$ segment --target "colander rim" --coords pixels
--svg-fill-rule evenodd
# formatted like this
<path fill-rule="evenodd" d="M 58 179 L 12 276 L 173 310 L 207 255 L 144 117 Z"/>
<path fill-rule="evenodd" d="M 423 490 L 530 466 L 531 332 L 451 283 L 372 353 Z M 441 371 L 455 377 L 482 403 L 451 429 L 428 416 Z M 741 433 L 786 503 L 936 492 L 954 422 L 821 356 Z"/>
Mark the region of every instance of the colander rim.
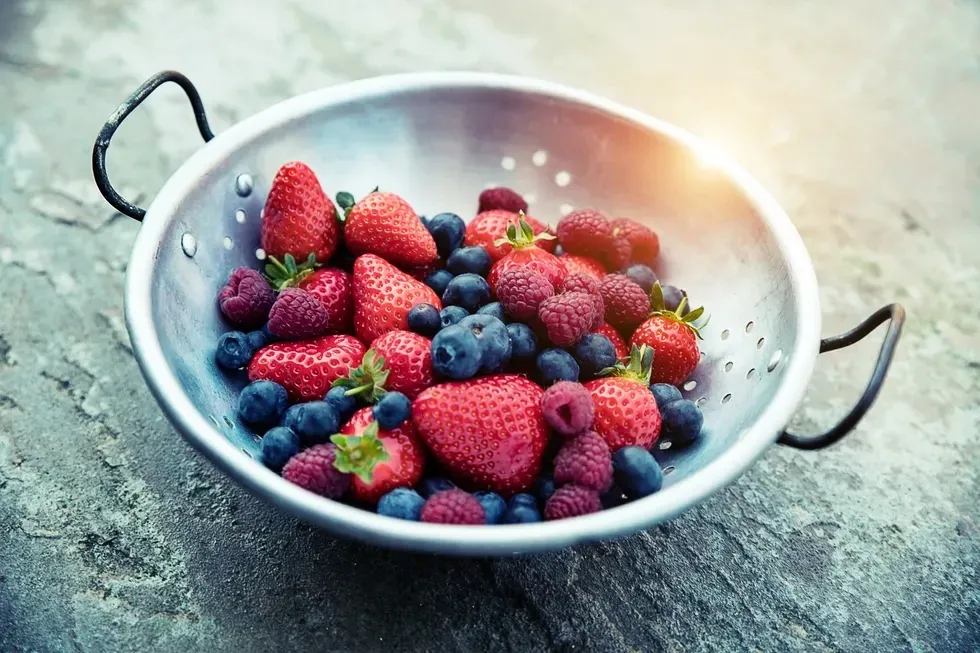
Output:
<path fill-rule="evenodd" d="M 221 161 L 264 132 L 328 106 L 379 100 L 402 93 L 466 88 L 523 92 L 588 107 L 667 137 L 697 152 L 709 147 L 704 141 L 676 126 L 593 93 L 534 78 L 482 72 L 428 72 L 379 76 L 320 89 L 284 100 L 232 126 L 194 153 L 165 183 L 150 206 L 135 241 L 127 273 L 124 311 L 133 351 L 150 390 L 175 428 L 191 445 L 246 488 L 301 519 L 340 534 L 388 547 L 457 555 L 501 555 L 557 549 L 580 542 L 621 537 L 676 516 L 734 481 L 776 440 L 803 398 L 818 354 L 821 323 L 817 282 L 811 259 L 797 230 L 775 199 L 751 175 L 727 157 L 715 158 L 715 164 L 743 193 L 769 227 L 786 262 L 796 302 L 797 335 L 791 349 L 784 349 L 782 380 L 768 407 L 737 441 L 706 466 L 682 480 L 645 499 L 582 517 L 552 522 L 479 528 L 417 523 L 388 518 L 315 495 L 289 483 L 235 446 L 195 407 L 166 360 L 153 318 L 152 289 L 158 247 L 181 200 Z"/>

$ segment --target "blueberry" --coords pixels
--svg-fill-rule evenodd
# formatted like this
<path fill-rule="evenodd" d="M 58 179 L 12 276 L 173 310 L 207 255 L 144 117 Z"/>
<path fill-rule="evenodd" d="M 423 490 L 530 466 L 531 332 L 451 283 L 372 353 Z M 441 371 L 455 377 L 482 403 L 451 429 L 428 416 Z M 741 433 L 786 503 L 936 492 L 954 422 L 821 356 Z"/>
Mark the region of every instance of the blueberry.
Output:
<path fill-rule="evenodd" d="M 543 505 L 554 493 L 556 488 L 553 477 L 550 475 L 543 475 L 536 479 L 534 487 L 534 491 L 541 505 Z"/>
<path fill-rule="evenodd" d="M 505 325 L 511 342 L 512 357 L 516 359 L 525 359 L 533 357 L 537 351 L 537 338 L 532 329 L 525 324 L 516 322 Z"/>
<path fill-rule="evenodd" d="M 506 322 L 505 314 L 501 302 L 492 302 L 485 305 L 478 310 L 476 314 L 489 315 L 495 317 L 502 322 Z"/>
<path fill-rule="evenodd" d="M 340 423 L 346 423 L 357 409 L 357 398 L 346 394 L 348 388 L 339 386 L 330 388 L 323 400 L 332 406 L 338 415 Z"/>
<path fill-rule="evenodd" d="M 479 501 L 483 508 L 486 516 L 486 524 L 496 524 L 500 522 L 503 514 L 507 507 L 505 500 L 498 493 L 483 491 L 473 493 L 474 497 Z"/>
<path fill-rule="evenodd" d="M 476 338 L 480 346 L 480 354 L 481 362 L 480 371 L 484 373 L 490 373 L 502 370 L 509 363 L 511 355 L 511 343 L 506 327 L 502 321 L 490 315 L 477 314 L 468 316 L 459 322 L 459 326 L 470 330 Z"/>
<path fill-rule="evenodd" d="M 300 439 L 296 433 L 287 427 L 280 426 L 273 428 L 266 432 L 261 441 L 261 461 L 271 470 L 279 473 L 287 461 L 294 455 L 300 451 Z"/>
<path fill-rule="evenodd" d="M 451 273 L 446 270 L 437 270 L 428 275 L 424 283 L 431 288 L 437 295 L 441 298 L 453 277 L 452 273 Z"/>
<path fill-rule="evenodd" d="M 284 387 L 274 382 L 267 380 L 257 380 L 247 385 L 240 393 L 238 405 L 238 414 L 243 421 L 264 431 L 278 424 L 288 405 L 288 394 Z"/>
<path fill-rule="evenodd" d="M 644 292 L 649 295 L 653 288 L 654 284 L 658 281 L 658 277 L 650 267 L 640 264 L 633 264 L 626 268 L 622 273 L 643 288 Z"/>
<path fill-rule="evenodd" d="M 440 213 L 428 219 L 426 225 L 436 244 L 440 258 L 447 258 L 462 245 L 466 229 L 466 225 L 460 216 L 452 213 Z"/>
<path fill-rule="evenodd" d="M 625 495 L 620 487 L 615 484 L 613 484 L 611 488 L 606 492 L 600 495 L 600 499 L 603 509 L 607 509 L 614 508 L 629 502 L 629 499 Z"/>
<path fill-rule="evenodd" d="M 703 423 L 703 416 L 701 410 L 694 402 L 684 399 L 670 403 L 661 410 L 662 424 L 662 432 L 665 438 L 669 439 L 672 445 L 685 446 L 694 442 L 700 436 Z"/>
<path fill-rule="evenodd" d="M 473 273 L 464 273 L 454 278 L 447 287 L 442 297 L 442 301 L 445 306 L 454 305 L 460 306 L 472 312 L 490 301 L 490 290 L 488 282 L 482 277 Z"/>
<path fill-rule="evenodd" d="M 411 413 L 411 402 L 403 393 L 395 391 L 388 391 L 376 402 L 372 409 L 372 414 L 380 429 L 389 430 L 396 428 L 409 418 Z"/>
<path fill-rule="evenodd" d="M 574 354 L 579 365 L 582 376 L 586 378 L 594 378 L 603 369 L 614 366 L 617 360 L 615 348 L 606 335 L 598 334 L 587 334 L 575 345 Z"/>
<path fill-rule="evenodd" d="M 407 316 L 407 322 L 410 330 L 431 339 L 441 328 L 441 319 L 439 310 L 430 304 L 425 303 L 421 303 L 414 306 L 409 312 Z"/>
<path fill-rule="evenodd" d="M 686 292 L 671 285 L 664 285 L 662 288 L 665 308 L 671 311 L 677 311 L 682 298 L 687 297 Z M 685 304 L 685 313 L 691 310 L 690 299 Z"/>
<path fill-rule="evenodd" d="M 215 354 L 215 360 L 220 367 L 229 370 L 238 370 L 248 365 L 252 357 L 254 349 L 247 334 L 237 331 L 231 331 L 223 334 L 219 337 Z"/>
<path fill-rule="evenodd" d="M 650 452 L 639 446 L 628 446 L 620 449 L 613 454 L 614 478 L 616 483 L 623 491 L 626 496 L 633 499 L 638 499 L 654 493 L 661 489 L 663 484 L 663 473 L 658 463 Z"/>
<path fill-rule="evenodd" d="M 411 521 L 419 521 L 421 510 L 425 501 L 415 490 L 400 487 L 393 490 L 381 497 L 377 506 L 377 514 Z"/>
<path fill-rule="evenodd" d="M 672 385 L 664 383 L 655 383 L 649 387 L 656 401 L 659 410 L 662 412 L 667 405 L 671 403 L 682 399 L 682 395 L 679 389 Z"/>
<path fill-rule="evenodd" d="M 268 327 L 268 322 L 262 326 L 260 330 L 263 334 L 265 336 L 266 344 L 273 343 L 279 339 L 270 331 Z"/>
<path fill-rule="evenodd" d="M 470 273 L 483 277 L 488 274 L 492 264 L 490 257 L 486 250 L 483 247 L 477 246 L 457 248 L 448 258 L 446 264 L 446 269 L 454 275 L 459 275 Z"/>
<path fill-rule="evenodd" d="M 531 494 L 517 494 L 511 498 L 501 519 L 502 523 L 511 524 L 540 522 L 542 518 L 537 506 L 537 501 Z"/>
<path fill-rule="evenodd" d="M 469 315 L 469 312 L 465 309 L 459 306 L 446 306 L 440 313 L 441 329 L 456 324 Z"/>
<path fill-rule="evenodd" d="M 456 488 L 456 486 L 448 479 L 437 477 L 423 479 L 420 484 L 418 490 L 421 496 L 427 499 L 433 495 L 439 492 Z"/>
<path fill-rule="evenodd" d="M 451 379 L 460 380 L 471 378 L 479 371 L 481 363 L 481 345 L 477 338 L 470 329 L 457 324 L 449 326 L 441 330 L 433 339 L 431 345 L 431 354 L 433 369 L 437 374 Z"/>
<path fill-rule="evenodd" d="M 571 355 L 560 349 L 553 348 L 542 351 L 538 356 L 536 362 L 537 374 L 540 385 L 547 387 L 558 381 L 564 380 L 571 381 L 577 381 L 579 377 L 579 366 Z"/>
<path fill-rule="evenodd" d="M 250 345 L 254 353 L 265 346 L 268 342 L 266 334 L 263 330 L 256 330 L 246 334 Z"/>
<path fill-rule="evenodd" d="M 286 411 L 282 424 L 293 431 L 298 435 L 303 446 L 307 447 L 328 442 L 330 436 L 338 432 L 340 425 L 340 418 L 333 405 L 324 401 L 313 401 L 305 403 L 295 404 Z"/>

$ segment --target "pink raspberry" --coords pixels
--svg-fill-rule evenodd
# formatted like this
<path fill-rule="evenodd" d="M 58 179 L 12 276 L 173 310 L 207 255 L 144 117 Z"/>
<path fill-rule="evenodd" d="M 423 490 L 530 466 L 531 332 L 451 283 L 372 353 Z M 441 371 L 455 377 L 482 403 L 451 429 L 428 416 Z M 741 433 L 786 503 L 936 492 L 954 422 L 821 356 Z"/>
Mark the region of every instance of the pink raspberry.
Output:
<path fill-rule="evenodd" d="M 505 210 L 513 213 L 528 212 L 528 204 L 520 194 L 506 187 L 496 187 L 487 189 L 480 193 L 479 200 L 478 214 L 491 210 Z"/>
<path fill-rule="evenodd" d="M 546 299 L 539 306 L 538 314 L 546 330 L 548 338 L 553 344 L 559 347 L 570 347 L 588 333 L 594 320 L 595 304 L 591 295 L 581 292 L 570 292 Z"/>
<path fill-rule="evenodd" d="M 643 224 L 628 218 L 617 218 L 610 221 L 615 236 L 626 239 L 631 245 L 631 254 L 630 261 L 650 265 L 657 259 L 660 251 L 660 245 L 658 235 Z"/>
<path fill-rule="evenodd" d="M 616 272 L 622 270 L 630 262 L 632 254 L 632 246 L 629 240 L 624 237 L 614 237 L 610 242 L 608 247 L 604 249 L 599 257 L 609 272 Z"/>
<path fill-rule="evenodd" d="M 598 211 L 590 209 L 582 209 L 570 213 L 559 221 L 557 227 L 557 238 L 566 253 L 596 258 L 605 263 L 602 253 L 610 247 L 614 239 L 612 227 L 605 215 Z"/>
<path fill-rule="evenodd" d="M 546 520 L 558 520 L 597 512 L 601 510 L 601 504 L 598 492 L 575 484 L 569 484 L 558 488 L 545 504 L 544 515 Z"/>
<path fill-rule="evenodd" d="M 420 521 L 432 523 L 475 525 L 484 524 L 486 519 L 484 509 L 478 500 L 472 495 L 457 488 L 436 493 L 426 501 L 422 508 Z"/>
<path fill-rule="evenodd" d="M 306 291 L 298 288 L 288 288 L 281 292 L 270 310 L 268 326 L 270 332 L 282 339 L 301 339 L 310 338 L 324 334 L 329 329 L 329 316 L 326 308 L 313 295 Z"/>
<path fill-rule="evenodd" d="M 590 332 L 594 332 L 604 324 L 604 315 L 605 311 L 604 304 L 600 290 L 599 280 L 589 274 L 581 273 L 571 273 L 564 279 L 562 287 L 562 292 L 585 292 L 593 296 L 594 312 L 593 322 L 590 327 Z"/>
<path fill-rule="evenodd" d="M 583 385 L 570 381 L 559 381 L 545 390 L 541 398 L 541 407 L 546 421 L 559 433 L 566 436 L 572 436 L 588 430 L 592 427 L 594 419 L 594 406 L 591 394 Z"/>
<path fill-rule="evenodd" d="M 256 329 L 264 323 L 275 300 L 274 292 L 266 280 L 258 271 L 243 266 L 233 270 L 228 280 L 218 293 L 218 300 L 220 309 L 225 317 L 233 324 L 244 329 Z"/>
<path fill-rule="evenodd" d="M 282 473 L 283 478 L 313 493 L 332 499 L 339 499 L 346 493 L 350 486 L 351 480 L 350 474 L 342 473 L 334 466 L 336 447 L 328 443 L 313 446 L 291 457 L 283 468 Z"/>
<path fill-rule="evenodd" d="M 650 302 L 649 298 L 640 286 L 623 274 L 609 274 L 600 283 L 600 289 L 605 307 L 605 320 L 613 326 L 621 330 L 632 331 L 647 318 L 650 311 Z"/>
<path fill-rule="evenodd" d="M 528 267 L 516 266 L 503 272 L 497 282 L 495 292 L 506 313 L 515 320 L 525 321 L 530 319 L 536 315 L 541 303 L 554 295 L 554 288 L 550 281 L 541 273 Z"/>
<path fill-rule="evenodd" d="M 575 484 L 601 493 L 607 491 L 612 483 L 613 469 L 611 452 L 604 438 L 594 432 L 589 431 L 575 437 L 564 444 L 554 459 L 554 480 L 557 485 Z"/>

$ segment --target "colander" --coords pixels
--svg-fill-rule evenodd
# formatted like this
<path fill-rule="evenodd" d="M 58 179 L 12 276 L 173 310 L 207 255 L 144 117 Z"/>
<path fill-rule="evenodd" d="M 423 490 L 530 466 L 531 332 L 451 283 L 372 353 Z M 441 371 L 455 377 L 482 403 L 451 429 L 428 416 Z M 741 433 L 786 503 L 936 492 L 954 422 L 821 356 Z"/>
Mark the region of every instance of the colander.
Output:
<path fill-rule="evenodd" d="M 725 156 L 679 128 L 592 94 L 537 80 L 492 74 L 449 72 L 385 76 L 318 90 L 280 103 L 213 137 L 198 90 L 182 74 L 165 70 L 149 79 L 112 114 L 96 140 L 92 159 L 96 182 L 109 204 L 141 224 L 127 272 L 125 314 L 133 350 L 147 384 L 171 422 L 187 441 L 249 490 L 298 517 L 333 532 L 384 546 L 445 554 L 496 555 L 546 550 L 628 534 L 674 517 L 735 480 L 775 441 L 800 449 L 818 449 L 834 443 L 852 429 L 874 401 L 892 358 L 905 316 L 896 303 L 881 309 L 850 332 L 821 341 L 817 280 L 808 254 L 790 219 L 760 184 Z M 215 340 L 225 330 L 214 299 L 232 267 L 259 264 L 259 219 L 269 184 L 280 165 L 294 159 L 310 164 L 330 195 L 343 188 L 359 196 L 377 185 L 406 197 L 420 214 L 448 211 L 472 217 L 478 192 L 491 185 L 511 186 L 526 196 L 532 216 L 553 222 L 574 208 L 590 206 L 645 222 L 657 230 L 664 246 L 659 276 L 684 287 L 697 305 L 704 304 L 711 316 L 700 343 L 704 360 L 682 389 L 705 413 L 703 440 L 688 449 L 655 451 L 666 473 L 664 489 L 650 497 L 599 513 L 556 522 L 480 527 L 423 524 L 392 519 L 319 497 L 286 482 L 258 461 L 259 442 L 235 415 L 236 395 L 245 381 L 222 373 L 211 360 Z M 111 137 L 125 118 L 160 85 L 178 83 L 190 99 L 200 133 L 206 142 L 166 183 L 146 211 L 123 199 L 108 181 L 105 158 Z M 804 396 L 818 353 L 851 345 L 887 321 L 889 325 L 870 382 L 853 410 L 823 435 L 805 438 L 783 431 Z"/>

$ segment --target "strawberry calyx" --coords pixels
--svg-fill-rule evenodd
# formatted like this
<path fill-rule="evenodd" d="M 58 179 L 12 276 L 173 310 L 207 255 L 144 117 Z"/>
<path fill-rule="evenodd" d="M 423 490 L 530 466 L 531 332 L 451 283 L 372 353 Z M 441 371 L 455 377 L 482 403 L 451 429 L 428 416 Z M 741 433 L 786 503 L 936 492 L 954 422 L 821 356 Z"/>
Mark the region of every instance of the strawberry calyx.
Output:
<path fill-rule="evenodd" d="M 357 202 L 354 196 L 349 192 L 345 191 L 341 191 L 336 194 L 335 199 L 337 204 L 342 210 L 338 215 L 338 219 L 343 223 L 347 218 Z M 379 191 L 380 186 L 375 186 L 373 190 L 369 194 L 374 193 Z"/>
<path fill-rule="evenodd" d="M 303 263 L 297 264 L 293 256 L 287 252 L 282 262 L 272 256 L 267 257 L 270 262 L 264 266 L 264 275 L 274 290 L 280 291 L 286 288 L 296 286 L 313 272 L 318 265 L 315 255 L 312 251 Z"/>
<path fill-rule="evenodd" d="M 367 403 L 374 404 L 385 392 L 384 385 L 387 381 L 390 372 L 385 367 L 385 358 L 377 354 L 375 350 L 371 349 L 364 354 L 361 365 L 352 369 L 347 377 L 339 378 L 332 382 L 332 387 L 342 387 L 347 388 L 345 395 L 350 396 L 357 396 Z"/>
<path fill-rule="evenodd" d="M 379 429 L 377 422 L 373 421 L 358 435 L 333 434 L 329 439 L 337 448 L 334 462 L 334 466 L 339 472 L 357 475 L 366 484 L 372 483 L 374 470 L 378 464 L 389 460 L 390 456 L 383 443 L 378 437 Z"/>
<path fill-rule="evenodd" d="M 682 297 L 677 309 L 673 311 L 666 308 L 662 289 L 659 281 L 655 282 L 650 294 L 650 304 L 651 308 L 650 317 L 659 316 L 679 323 L 688 328 L 695 334 L 697 338 L 703 340 L 700 330 L 708 324 L 710 316 L 705 317 L 704 321 L 698 324 L 699 319 L 704 315 L 704 306 L 687 311 L 687 296 Z"/>
<path fill-rule="evenodd" d="M 633 345 L 628 359 L 622 359 L 627 362 L 618 362 L 613 366 L 604 369 L 599 372 L 600 376 L 627 378 L 648 385 L 650 381 L 654 354 L 654 350 L 646 345 L 639 346 Z"/>
<path fill-rule="evenodd" d="M 535 234 L 532 227 L 526 221 L 524 211 L 519 212 L 519 220 L 517 224 L 512 223 L 508 226 L 505 237 L 499 238 L 492 243 L 496 246 L 510 245 L 515 249 L 521 249 L 536 246 L 536 241 L 547 240 L 554 240 L 556 237 L 546 232 Z"/>

